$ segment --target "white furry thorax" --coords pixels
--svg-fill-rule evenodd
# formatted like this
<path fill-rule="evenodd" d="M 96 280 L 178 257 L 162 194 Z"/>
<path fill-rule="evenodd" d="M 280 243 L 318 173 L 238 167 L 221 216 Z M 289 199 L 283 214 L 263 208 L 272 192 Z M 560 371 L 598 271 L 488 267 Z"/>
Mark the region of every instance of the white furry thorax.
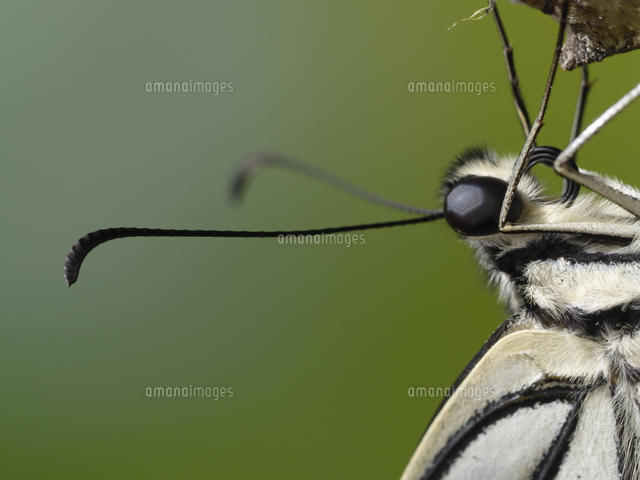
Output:
<path fill-rule="evenodd" d="M 637 217 L 608 200 L 583 190 L 572 204 L 550 203 L 543 186 L 531 173 L 524 173 L 517 190 L 523 202 L 523 211 L 518 224 L 589 224 L 588 232 L 572 233 L 547 231 L 538 233 L 502 233 L 481 237 L 470 237 L 465 239 L 475 250 L 481 266 L 488 271 L 491 283 L 498 287 L 501 298 L 515 313 L 532 306 L 550 316 L 574 315 L 583 316 L 614 309 L 640 310 L 640 222 Z M 490 151 L 475 158 L 462 159 L 450 172 L 446 181 L 455 182 L 468 177 L 494 177 L 509 182 L 516 157 L 497 157 Z M 613 179 L 599 177 L 611 186 L 629 195 L 640 199 L 640 191 Z"/>

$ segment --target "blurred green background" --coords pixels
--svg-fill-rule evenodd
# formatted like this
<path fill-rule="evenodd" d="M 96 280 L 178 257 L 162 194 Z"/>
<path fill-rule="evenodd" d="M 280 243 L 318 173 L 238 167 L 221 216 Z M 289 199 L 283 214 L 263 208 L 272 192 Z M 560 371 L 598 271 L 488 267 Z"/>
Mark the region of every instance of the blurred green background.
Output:
<path fill-rule="evenodd" d="M 65 256 L 78 237 L 100 228 L 124 226 L 170 228 L 267 230 L 317 228 L 407 218 L 404 214 L 371 205 L 310 179 L 274 169 L 257 177 L 240 208 L 230 208 L 225 199 L 228 179 L 237 162 L 256 150 L 285 153 L 325 168 L 362 187 L 403 202 L 437 208 L 439 180 L 448 163 L 467 146 L 490 145 L 500 153 L 517 152 L 524 141 L 510 96 L 499 42 L 491 17 L 446 28 L 485 5 L 482 1 L 437 2 L 129 1 L 4 2 L 0 7 L 2 109 L 0 199 L 2 206 L 0 360 L 0 478 L 398 478 L 440 399 L 408 398 L 410 386 L 448 387 L 507 314 L 486 285 L 469 252 L 443 222 L 365 233 L 365 245 L 283 246 L 270 239 L 124 239 L 101 246 L 87 257 L 77 284 L 67 289 L 62 276 Z M 557 25 L 547 17 L 526 7 L 499 2 L 530 110 L 536 112 L 553 50 Z M 584 149 L 579 164 L 640 184 L 636 150 L 640 108 L 635 104 Z M 608 59 L 591 70 L 598 79 L 585 118 L 594 118 L 640 80 L 638 51 Z M 565 147 L 572 119 L 579 73 L 560 72 L 539 143 Z M 410 81 L 494 82 L 495 93 L 408 94 Z M 145 93 L 146 81 L 190 81 L 232 82 L 233 93 Z M 146 387 L 232 387 L 232 398 L 146 398 Z"/>

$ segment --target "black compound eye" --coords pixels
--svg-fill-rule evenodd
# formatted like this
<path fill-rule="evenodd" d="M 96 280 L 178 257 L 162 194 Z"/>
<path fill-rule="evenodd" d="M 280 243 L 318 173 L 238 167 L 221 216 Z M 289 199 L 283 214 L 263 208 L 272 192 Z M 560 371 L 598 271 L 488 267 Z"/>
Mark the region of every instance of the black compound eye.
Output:
<path fill-rule="evenodd" d="M 491 235 L 499 232 L 498 226 L 501 207 L 507 190 L 508 182 L 492 177 L 471 177 L 462 180 L 451 189 L 444 201 L 444 215 L 446 220 L 454 230 L 467 236 L 482 236 Z M 523 207 L 522 200 L 517 191 L 507 217 L 508 222 L 516 222 L 522 213 Z"/>

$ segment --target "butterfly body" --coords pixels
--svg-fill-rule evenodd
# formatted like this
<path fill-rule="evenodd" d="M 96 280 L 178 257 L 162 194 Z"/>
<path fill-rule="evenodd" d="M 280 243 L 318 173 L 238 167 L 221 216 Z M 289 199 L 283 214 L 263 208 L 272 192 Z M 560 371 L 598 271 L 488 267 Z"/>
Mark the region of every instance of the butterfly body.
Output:
<path fill-rule="evenodd" d="M 514 315 L 504 322 L 458 379 L 424 436 L 402 478 L 454 479 L 607 478 L 638 479 L 640 414 L 640 242 L 634 241 L 640 227 L 637 217 L 609 201 L 590 193 L 578 196 L 572 204 L 554 203 L 545 196 L 543 186 L 529 173 L 524 174 L 517 191 L 524 204 L 520 222 L 561 226 L 550 231 L 466 237 L 483 267 Z M 444 182 L 445 195 L 466 178 L 487 177 L 509 181 L 515 159 L 498 159 L 490 152 L 474 150 L 466 153 L 452 168 Z M 637 190 L 606 178 L 608 183 L 632 196 L 638 196 Z M 577 233 L 570 233 L 571 225 L 578 226 Z"/>

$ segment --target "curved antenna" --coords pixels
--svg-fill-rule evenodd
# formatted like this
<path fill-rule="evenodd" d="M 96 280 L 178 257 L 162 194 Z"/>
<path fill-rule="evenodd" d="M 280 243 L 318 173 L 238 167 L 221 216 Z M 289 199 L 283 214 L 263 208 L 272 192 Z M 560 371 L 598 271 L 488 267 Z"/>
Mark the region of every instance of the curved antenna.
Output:
<path fill-rule="evenodd" d="M 251 177 L 264 167 L 275 166 L 282 167 L 311 177 L 322 181 L 364 200 L 386 207 L 418 215 L 428 216 L 433 214 L 433 210 L 426 209 L 404 204 L 387 199 L 355 186 L 348 182 L 322 169 L 293 158 L 281 155 L 265 153 L 260 153 L 252 156 L 241 163 L 232 178 L 230 186 L 229 198 L 236 203 L 242 196 Z"/>
<path fill-rule="evenodd" d="M 113 228 L 98 230 L 90 233 L 79 239 L 73 246 L 67 257 L 64 268 L 64 274 L 66 282 L 69 287 L 77 281 L 81 265 L 88 254 L 96 247 L 105 242 L 121 238 L 136 237 L 219 237 L 242 238 L 263 238 L 285 236 L 316 235 L 342 233 L 350 231 L 374 229 L 423 223 L 443 218 L 443 210 L 434 211 L 422 217 L 414 219 L 339 227 L 320 229 L 284 231 L 238 231 L 216 230 L 181 230 L 134 228 Z"/>

